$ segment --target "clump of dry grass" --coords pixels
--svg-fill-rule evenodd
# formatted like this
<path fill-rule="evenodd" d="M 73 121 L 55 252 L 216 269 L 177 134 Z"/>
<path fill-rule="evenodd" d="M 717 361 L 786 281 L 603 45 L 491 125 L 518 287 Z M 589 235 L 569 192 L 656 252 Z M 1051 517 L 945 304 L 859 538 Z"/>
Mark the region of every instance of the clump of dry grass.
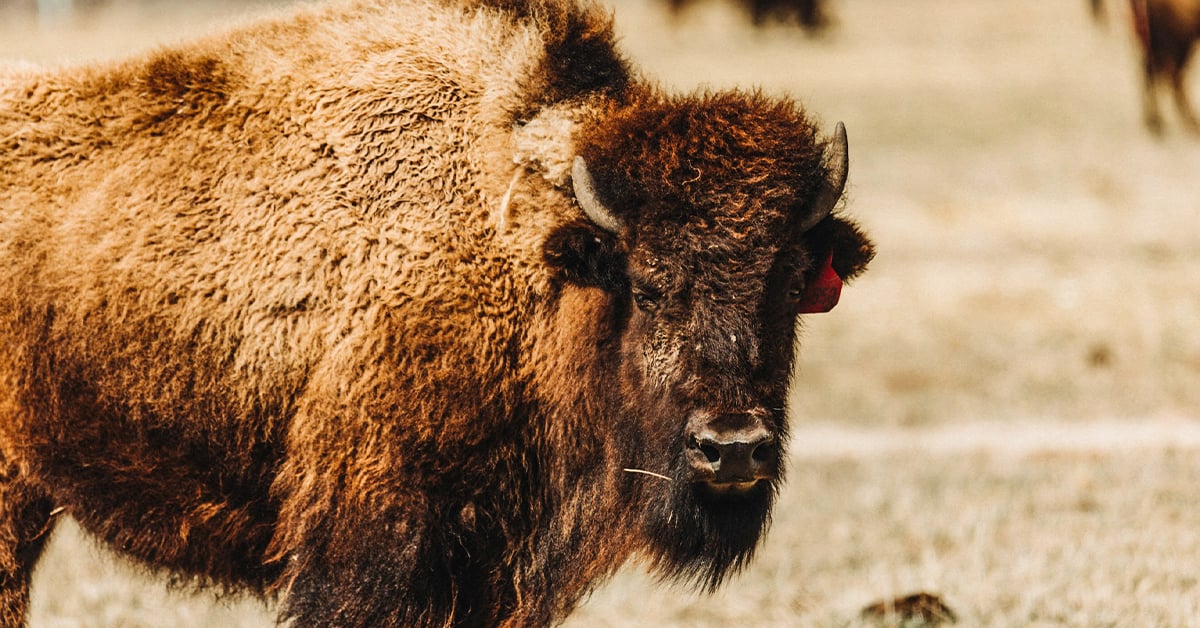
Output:
<path fill-rule="evenodd" d="M 886 626 L 894 626 L 902 628 L 932 628 L 957 622 L 957 615 L 938 595 L 926 592 L 917 592 L 895 598 L 872 603 L 862 609 L 859 616 L 865 621 Z"/>

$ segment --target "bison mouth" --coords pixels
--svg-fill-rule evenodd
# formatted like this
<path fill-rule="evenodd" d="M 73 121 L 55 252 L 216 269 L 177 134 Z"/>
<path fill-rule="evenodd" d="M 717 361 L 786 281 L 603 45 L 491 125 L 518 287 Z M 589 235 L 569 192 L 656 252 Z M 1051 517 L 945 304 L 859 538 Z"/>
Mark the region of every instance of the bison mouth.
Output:
<path fill-rule="evenodd" d="M 709 445 L 690 442 L 686 454 L 693 484 L 712 495 L 733 496 L 749 493 L 757 488 L 771 485 L 779 475 L 778 452 L 774 440 L 751 447 L 735 445 L 719 452 Z"/>
<path fill-rule="evenodd" d="M 740 481 L 720 482 L 708 481 L 702 482 L 706 489 L 717 495 L 732 495 L 745 494 L 759 485 L 760 479 L 752 479 L 745 481 Z"/>

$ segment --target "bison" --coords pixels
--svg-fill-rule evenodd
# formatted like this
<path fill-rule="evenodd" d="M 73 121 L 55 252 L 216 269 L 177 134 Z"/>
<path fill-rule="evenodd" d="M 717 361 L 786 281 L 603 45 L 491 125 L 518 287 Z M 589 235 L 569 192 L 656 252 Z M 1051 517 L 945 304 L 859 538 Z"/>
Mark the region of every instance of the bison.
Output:
<path fill-rule="evenodd" d="M 712 589 L 748 562 L 766 529 L 783 471 L 798 315 L 831 309 L 843 282 L 862 271 L 874 253 L 869 238 L 837 209 L 848 171 L 844 130 L 824 136 L 798 103 L 752 90 L 667 94 L 637 74 L 615 47 L 611 16 L 597 5 L 569 0 L 337 0 L 127 61 L 86 67 L 0 70 L 0 481 L 0 624 L 21 625 L 26 613 L 30 573 L 58 517 L 71 516 L 94 537 L 146 567 L 179 580 L 280 599 L 280 617 L 301 626 L 544 625 L 562 620 L 594 585 L 635 555 L 664 576 Z"/>
<path fill-rule="evenodd" d="M 1149 129 L 1156 134 L 1162 132 L 1163 123 L 1157 100 L 1157 87 L 1164 82 L 1169 83 L 1177 109 L 1186 128 L 1193 133 L 1200 133 L 1200 122 L 1190 103 L 1186 83 L 1186 70 L 1197 40 L 1200 36 L 1200 0 L 1131 0 L 1133 23 L 1142 57 L 1144 83 L 1143 96 L 1143 107 L 1145 122 Z"/>
<path fill-rule="evenodd" d="M 813 34 L 821 33 L 831 26 L 832 21 L 828 14 L 824 0 L 735 0 L 735 4 L 746 13 L 755 27 L 761 27 L 769 23 L 796 25 Z M 667 0 L 667 7 L 672 15 L 678 16 L 697 0 Z"/>

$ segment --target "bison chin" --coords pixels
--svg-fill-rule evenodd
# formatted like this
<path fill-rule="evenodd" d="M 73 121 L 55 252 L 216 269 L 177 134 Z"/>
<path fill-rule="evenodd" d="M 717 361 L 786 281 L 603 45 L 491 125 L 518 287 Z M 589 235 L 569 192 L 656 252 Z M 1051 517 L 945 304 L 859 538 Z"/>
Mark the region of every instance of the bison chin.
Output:
<path fill-rule="evenodd" d="M 647 514 L 645 526 L 651 548 L 653 568 L 665 577 L 693 583 L 710 591 L 718 587 L 730 573 L 735 573 L 747 564 L 769 524 L 776 491 L 776 481 L 762 480 L 746 491 L 734 493 L 716 493 L 703 483 L 672 482 L 670 498 L 656 502 Z M 691 474 L 681 473 L 676 478 Z"/>

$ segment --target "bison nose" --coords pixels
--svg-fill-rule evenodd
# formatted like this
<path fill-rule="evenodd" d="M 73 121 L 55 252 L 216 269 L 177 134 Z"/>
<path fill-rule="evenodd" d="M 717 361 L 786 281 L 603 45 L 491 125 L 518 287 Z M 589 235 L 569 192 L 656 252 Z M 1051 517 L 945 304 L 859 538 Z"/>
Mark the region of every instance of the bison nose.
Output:
<path fill-rule="evenodd" d="M 779 453 L 775 437 L 756 415 L 721 415 L 707 421 L 691 421 L 688 432 L 688 457 L 697 480 L 706 482 L 714 488 L 747 490 L 759 480 L 773 478 L 777 475 Z"/>

